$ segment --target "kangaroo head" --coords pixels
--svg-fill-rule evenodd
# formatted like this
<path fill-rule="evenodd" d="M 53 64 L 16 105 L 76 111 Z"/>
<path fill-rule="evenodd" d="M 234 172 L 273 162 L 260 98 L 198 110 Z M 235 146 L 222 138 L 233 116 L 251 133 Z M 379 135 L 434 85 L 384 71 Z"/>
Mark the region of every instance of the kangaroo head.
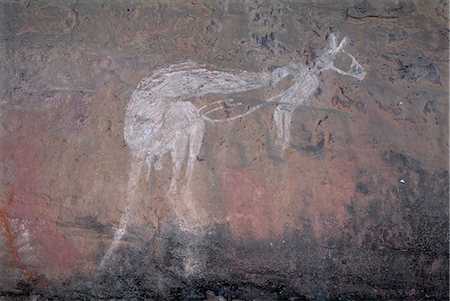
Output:
<path fill-rule="evenodd" d="M 330 34 L 327 39 L 329 43 L 329 49 L 318 58 L 315 62 L 315 66 L 318 71 L 322 72 L 330 69 L 335 71 L 341 74 L 351 76 L 361 80 L 365 78 L 366 72 L 363 67 L 359 64 L 354 56 L 344 51 L 344 47 L 348 44 L 348 37 L 344 37 L 337 46 L 336 36 L 334 34 Z M 333 64 L 338 54 L 343 54 L 351 58 L 351 64 L 349 70 L 345 71 L 338 68 Z"/>

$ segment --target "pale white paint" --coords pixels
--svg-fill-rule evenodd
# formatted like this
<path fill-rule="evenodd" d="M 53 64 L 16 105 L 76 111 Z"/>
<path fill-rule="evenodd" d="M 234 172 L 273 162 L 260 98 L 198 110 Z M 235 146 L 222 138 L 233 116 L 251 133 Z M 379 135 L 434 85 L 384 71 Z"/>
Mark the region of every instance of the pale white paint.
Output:
<path fill-rule="evenodd" d="M 283 151 L 290 145 L 290 126 L 293 112 L 312 95 L 319 85 L 318 77 L 321 72 L 331 69 L 341 74 L 352 76 L 362 81 L 367 73 L 351 54 L 346 54 L 353 60 L 349 71 L 340 70 L 333 65 L 337 53 L 345 53 L 344 48 L 348 41 L 346 37 L 337 45 L 335 35 L 329 35 L 329 49 L 310 66 L 302 64 L 293 64 L 275 69 L 273 72 L 263 72 L 257 73 L 238 70 L 214 70 L 209 66 L 192 62 L 171 65 L 154 72 L 152 76 L 142 79 L 133 93 L 127 108 L 125 118 L 124 137 L 132 153 L 132 159 L 127 190 L 127 205 L 113 239 L 113 243 L 105 255 L 100 265 L 102 267 L 118 246 L 133 215 L 132 213 L 136 190 L 144 164 L 147 164 L 148 173 L 160 167 L 155 163 L 163 155 L 170 154 L 172 162 L 172 177 L 168 192 L 169 198 L 178 217 L 189 217 L 191 222 L 198 217 L 189 189 L 193 174 L 194 165 L 201 148 L 206 123 L 228 122 L 248 115 L 267 104 L 276 104 L 273 119 L 277 129 L 277 141 Z M 214 119 L 207 116 L 216 111 L 223 109 L 224 105 L 231 106 L 240 105 L 231 99 L 212 103 L 199 108 L 195 107 L 188 99 L 209 94 L 229 94 L 259 89 L 275 85 L 290 75 L 294 82 L 289 88 L 270 98 L 266 102 L 253 107 L 243 114 L 223 119 Z M 178 187 L 183 182 L 182 188 Z"/>
<path fill-rule="evenodd" d="M 168 152 L 171 156 L 173 172 L 168 194 L 177 215 L 181 218 L 188 218 L 192 221 L 197 219 L 198 215 L 192 199 L 189 187 L 193 174 L 194 165 L 201 147 L 206 122 L 220 122 L 201 114 L 201 110 L 208 109 L 208 114 L 214 111 L 208 106 L 198 109 L 190 102 L 184 100 L 212 93 L 235 93 L 257 89 L 269 85 L 273 80 L 270 73 L 258 73 L 243 71 L 236 72 L 211 70 L 208 66 L 189 62 L 169 66 L 156 71 L 151 77 L 141 80 L 132 95 L 126 111 L 125 120 L 124 137 L 132 153 L 132 159 L 127 190 L 127 205 L 113 239 L 112 244 L 102 259 L 100 266 L 102 268 L 114 251 L 118 247 L 132 216 L 135 198 L 136 188 L 140 178 L 143 165 L 147 163 L 148 173 L 153 169 L 155 161 Z M 184 182 L 183 188 L 178 188 L 180 182 Z"/>
<path fill-rule="evenodd" d="M 36 259 L 33 253 L 33 248 L 31 244 L 29 227 L 28 226 L 28 222 L 22 219 L 12 219 L 11 221 L 13 226 L 15 239 L 14 243 L 18 253 L 23 263 L 27 265 L 31 265 L 35 263 Z"/>

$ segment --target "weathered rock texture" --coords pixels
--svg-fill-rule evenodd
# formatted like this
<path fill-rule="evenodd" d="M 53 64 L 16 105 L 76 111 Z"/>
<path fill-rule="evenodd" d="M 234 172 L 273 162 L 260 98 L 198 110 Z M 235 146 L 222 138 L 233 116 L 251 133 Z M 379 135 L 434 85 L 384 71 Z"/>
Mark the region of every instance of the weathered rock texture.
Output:
<path fill-rule="evenodd" d="M 448 184 L 448 1 L 333 1 L 181 1 L 1 1 L 0 48 L 0 300 L 39 299 L 203 299 L 221 295 L 226 299 L 260 300 L 446 300 L 448 296 Z M 346 50 L 354 55 L 368 73 L 362 82 L 329 70 L 320 75 L 320 89 L 294 113 L 291 126 L 292 146 L 280 153 L 272 118 L 274 106 L 267 106 L 242 119 L 222 124 L 207 124 L 191 185 L 191 207 L 195 208 L 198 228 L 182 222 L 167 194 L 172 175 L 171 155 L 161 157 L 161 169 L 140 178 L 133 218 L 119 244 L 103 267 L 98 266 L 110 246 L 128 200 L 126 194 L 131 153 L 123 137 L 125 109 L 137 84 L 156 69 L 187 60 L 209 64 L 219 69 L 265 72 L 290 63 L 311 64 L 325 49 L 328 33 L 352 38 Z M 261 101 L 257 92 L 234 96 L 249 106 Z M 191 101 L 199 106 L 210 101 L 205 97 Z"/>

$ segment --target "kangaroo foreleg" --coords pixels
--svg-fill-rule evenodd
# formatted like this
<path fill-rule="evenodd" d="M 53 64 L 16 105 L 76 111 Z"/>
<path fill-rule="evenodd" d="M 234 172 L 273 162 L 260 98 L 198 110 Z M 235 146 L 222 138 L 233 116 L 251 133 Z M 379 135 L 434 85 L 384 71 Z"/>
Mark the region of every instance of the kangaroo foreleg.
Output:
<path fill-rule="evenodd" d="M 183 162 L 186 158 L 188 149 L 189 137 L 184 135 L 184 133 L 180 133 L 179 137 L 177 137 L 172 150 L 171 149 L 172 165 L 172 177 L 171 182 L 169 188 L 169 194 L 173 195 L 177 195 L 179 193 L 178 188 L 178 183 L 180 180 Z"/>
<path fill-rule="evenodd" d="M 274 121 L 277 132 L 276 140 L 278 145 L 282 146 L 283 145 L 284 133 L 284 128 L 285 124 L 284 120 L 285 116 L 284 110 L 279 106 L 278 105 L 275 109 L 273 116 L 273 121 Z"/>
<path fill-rule="evenodd" d="M 290 130 L 292 118 L 292 112 L 290 111 L 285 111 L 284 114 L 284 118 L 283 135 L 283 139 L 282 150 L 284 150 L 290 146 L 291 136 L 291 132 Z"/>

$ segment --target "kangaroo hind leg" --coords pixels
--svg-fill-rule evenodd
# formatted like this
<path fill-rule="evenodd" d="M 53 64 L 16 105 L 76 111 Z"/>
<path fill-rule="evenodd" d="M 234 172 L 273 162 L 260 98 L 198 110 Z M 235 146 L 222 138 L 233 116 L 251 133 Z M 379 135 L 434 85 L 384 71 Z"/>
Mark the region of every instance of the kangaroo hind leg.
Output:
<path fill-rule="evenodd" d="M 120 219 L 119 226 L 115 232 L 111 245 L 103 257 L 99 267 L 103 268 L 106 263 L 111 257 L 114 252 L 118 247 L 122 238 L 126 234 L 126 229 L 133 215 L 134 205 L 136 201 L 136 193 L 142 170 L 144 159 L 136 157 L 133 157 L 132 159 L 128 176 L 128 181 L 126 195 L 126 205 L 125 210 Z M 148 167 L 151 169 L 151 166 Z"/>
<path fill-rule="evenodd" d="M 194 125 L 190 128 L 189 133 L 189 154 L 187 162 L 186 171 L 186 182 L 185 184 L 188 189 L 191 183 L 194 167 L 198 157 L 202 144 L 203 137 L 205 129 L 205 122 L 199 116 Z"/>

